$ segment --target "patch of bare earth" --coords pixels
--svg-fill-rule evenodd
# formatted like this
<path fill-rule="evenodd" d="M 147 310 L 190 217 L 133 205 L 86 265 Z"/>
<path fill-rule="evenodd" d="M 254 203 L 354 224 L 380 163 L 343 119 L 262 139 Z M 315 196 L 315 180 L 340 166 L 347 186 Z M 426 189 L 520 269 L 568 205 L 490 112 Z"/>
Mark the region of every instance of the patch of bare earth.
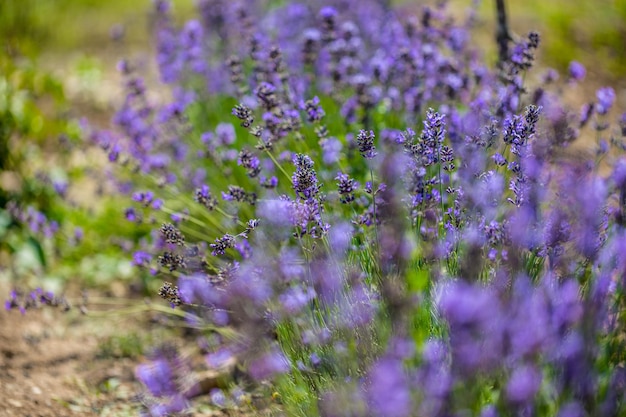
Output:
<path fill-rule="evenodd" d="M 22 315 L 17 311 L 0 311 L 0 417 L 43 417 L 125 415 L 120 413 L 131 412 L 131 407 L 138 411 L 139 405 L 133 398 L 140 388 L 133 378 L 134 365 L 129 359 L 98 358 L 99 339 L 95 332 L 99 326 L 84 317 L 77 317 L 75 313 L 64 314 L 58 310 L 44 309 Z"/>

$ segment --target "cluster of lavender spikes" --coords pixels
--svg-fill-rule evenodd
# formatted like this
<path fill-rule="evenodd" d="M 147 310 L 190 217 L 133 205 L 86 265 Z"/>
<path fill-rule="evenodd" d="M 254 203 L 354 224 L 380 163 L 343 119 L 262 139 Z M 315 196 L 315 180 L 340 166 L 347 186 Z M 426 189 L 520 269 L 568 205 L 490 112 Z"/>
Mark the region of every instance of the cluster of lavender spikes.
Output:
<path fill-rule="evenodd" d="M 14 290 L 9 294 L 9 299 L 5 301 L 5 310 L 18 309 L 23 314 L 29 309 L 38 308 L 45 306 L 60 307 L 65 311 L 70 310 L 70 304 L 64 297 L 60 297 L 49 291 L 45 291 L 41 288 L 37 288 L 29 293 L 24 293 Z"/>
<path fill-rule="evenodd" d="M 171 88 L 172 102 L 158 104 L 150 100 L 143 81 L 128 63 L 121 63 L 127 94 L 110 130 L 88 132 L 118 166 L 115 184 L 135 202 L 125 211 L 128 221 L 157 225 L 152 235 L 137 246 L 133 262 L 167 281 L 159 293 L 199 330 L 208 368 L 218 368 L 235 358 L 249 382 L 236 381 L 229 393 L 212 390 L 210 397 L 217 407 L 237 406 L 242 391 L 264 380 L 273 383 L 287 415 L 414 416 L 622 415 L 626 413 L 625 322 L 626 166 L 623 139 L 626 116 L 611 124 L 615 94 L 611 88 L 601 89 L 580 112 L 570 110 L 560 101 L 554 70 L 532 81 L 530 70 L 540 38 L 535 32 L 516 41 L 506 62 L 492 70 L 471 43 L 469 34 L 475 15 L 459 25 L 446 16 L 444 8 L 422 8 L 416 16 L 391 8 L 385 0 L 286 2 L 278 8 L 255 0 L 199 0 L 197 19 L 175 28 L 168 1 L 156 0 L 157 58 L 162 81 Z M 192 396 L 182 361 L 170 350 L 136 372 L 155 398 L 146 412 L 156 417 L 184 410 Z M 576 158 L 565 152 L 577 137 L 597 136 L 597 154 Z M 568 81 L 573 86 L 585 76 L 584 67 L 573 62 Z"/>

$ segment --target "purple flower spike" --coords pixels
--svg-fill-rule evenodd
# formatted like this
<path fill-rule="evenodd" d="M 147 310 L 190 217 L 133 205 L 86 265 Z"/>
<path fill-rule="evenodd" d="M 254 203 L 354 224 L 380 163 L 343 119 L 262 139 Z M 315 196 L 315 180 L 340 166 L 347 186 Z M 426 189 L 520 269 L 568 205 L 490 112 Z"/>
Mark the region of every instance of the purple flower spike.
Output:
<path fill-rule="evenodd" d="M 341 152 L 343 147 L 342 143 L 335 137 L 331 137 L 321 142 L 321 145 L 323 153 L 323 160 L 324 164 L 329 165 L 333 164 L 339 161 L 341 156 Z"/>
<path fill-rule="evenodd" d="M 209 354 L 205 357 L 208 365 L 211 369 L 218 369 L 226 365 L 234 359 L 234 355 L 228 348 L 222 348 L 217 351 Z"/>
<path fill-rule="evenodd" d="M 149 264 L 152 258 L 152 255 L 142 251 L 138 251 L 133 254 L 133 264 L 137 266 L 144 266 Z"/>
<path fill-rule="evenodd" d="M 293 287 L 282 294 L 279 298 L 282 305 L 286 312 L 292 315 L 297 313 L 302 310 L 305 306 L 315 298 L 315 291 L 311 288 L 303 289 L 300 287 Z"/>
<path fill-rule="evenodd" d="M 616 97 L 614 89 L 610 87 L 600 88 L 596 93 L 596 97 L 598 101 L 596 105 L 596 112 L 601 115 L 607 114 L 610 110 L 614 103 Z"/>
<path fill-rule="evenodd" d="M 229 123 L 221 123 L 217 125 L 215 131 L 215 135 L 221 144 L 227 146 L 233 144 L 236 138 L 236 133 L 233 125 Z"/>
<path fill-rule="evenodd" d="M 210 395 L 211 400 L 214 405 L 218 407 L 222 408 L 226 407 L 227 403 L 227 399 L 224 393 L 221 389 L 216 388 L 216 389 L 211 390 Z"/>
<path fill-rule="evenodd" d="M 293 158 L 293 163 L 297 169 L 292 176 L 293 188 L 298 196 L 304 199 L 312 199 L 318 194 L 320 186 L 318 183 L 317 175 L 313 167 L 314 164 L 312 160 L 309 156 L 302 154 L 296 154 Z"/>
<path fill-rule="evenodd" d="M 183 276 L 180 278 L 178 283 L 180 296 L 182 301 L 188 304 L 215 305 L 219 300 L 219 296 L 208 280 L 204 277 L 199 275 L 194 275 L 192 276 Z"/>
<path fill-rule="evenodd" d="M 165 14 L 169 12 L 171 8 L 171 2 L 167 0 L 155 0 L 154 3 L 154 7 L 158 14 Z"/>
<path fill-rule="evenodd" d="M 268 379 L 278 374 L 282 374 L 288 372 L 290 368 L 288 360 L 282 352 L 276 347 L 262 355 L 251 362 L 249 368 L 250 375 L 256 380 L 259 381 Z"/>
<path fill-rule="evenodd" d="M 312 123 L 321 121 L 320 120 L 324 117 L 325 113 L 320 104 L 320 100 L 316 95 L 313 99 L 300 102 L 300 108 L 306 112 L 307 116 L 307 120 Z"/>
<path fill-rule="evenodd" d="M 575 61 L 572 61 L 569 66 L 568 70 L 570 78 L 574 81 L 580 81 L 584 79 L 586 74 L 586 70 L 584 66 L 579 62 Z"/>
<path fill-rule="evenodd" d="M 338 14 L 336 9 L 334 7 L 326 6 L 327 7 L 323 7 L 320 11 L 320 15 L 323 19 L 328 20 L 335 18 Z"/>
<path fill-rule="evenodd" d="M 408 381 L 403 368 L 401 360 L 388 357 L 383 357 L 374 365 L 370 373 L 369 399 L 370 407 L 375 415 L 389 417 L 403 417 L 411 415 L 411 394 L 408 385 Z"/>
<path fill-rule="evenodd" d="M 358 190 L 359 184 L 355 180 L 351 178 L 346 174 L 339 172 L 335 178 L 338 182 L 337 183 L 338 190 L 341 197 L 340 198 L 341 203 L 347 204 L 355 200 L 354 191 Z"/>
<path fill-rule="evenodd" d="M 569 402 L 563 405 L 560 409 L 556 417 L 584 417 L 585 413 L 584 409 L 578 402 L 572 401 L 574 402 Z"/>
<path fill-rule="evenodd" d="M 149 364 L 143 364 L 138 366 L 136 373 L 137 378 L 144 384 L 153 395 L 158 397 L 174 395 L 177 391 L 174 382 L 173 373 L 169 363 L 164 359 L 159 359 Z"/>
<path fill-rule="evenodd" d="M 358 145 L 359 151 L 364 158 L 369 159 L 373 159 L 377 155 L 376 148 L 374 144 L 375 135 L 373 131 L 361 130 L 357 136 L 356 140 Z"/>
<path fill-rule="evenodd" d="M 511 402 L 518 403 L 526 403 L 531 401 L 539 390 L 542 380 L 542 376 L 540 371 L 534 367 L 529 365 L 525 365 L 515 369 L 512 374 L 506 388 L 507 397 Z"/>

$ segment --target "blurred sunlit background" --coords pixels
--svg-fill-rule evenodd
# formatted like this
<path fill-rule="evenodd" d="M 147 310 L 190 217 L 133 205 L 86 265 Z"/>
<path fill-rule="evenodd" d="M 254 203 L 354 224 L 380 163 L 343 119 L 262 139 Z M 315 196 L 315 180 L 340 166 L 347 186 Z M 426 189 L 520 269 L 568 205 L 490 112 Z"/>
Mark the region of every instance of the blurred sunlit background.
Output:
<path fill-rule="evenodd" d="M 118 79 L 115 73 L 115 62 L 123 57 L 130 57 L 148 62 L 152 47 L 150 41 L 150 0 L 125 1 L 121 0 L 2 0 L 0 4 L 0 32 L 3 60 L 29 60 L 43 73 L 50 73 L 61 82 L 70 102 L 80 102 L 85 110 L 101 110 L 114 98 Z M 540 55 L 541 65 L 554 68 L 563 73 L 571 60 L 581 61 L 588 69 L 588 83 L 584 93 L 592 93 L 598 85 L 614 85 L 618 93 L 618 104 L 624 107 L 624 94 L 619 94 L 626 86 L 626 0 L 507 0 L 506 4 L 511 28 L 514 34 L 524 36 L 529 30 L 537 30 L 542 36 Z M 495 16 L 495 0 L 450 0 L 449 7 L 460 19 L 474 2 L 479 5 L 478 29 L 474 39 L 486 53 L 495 56 L 495 43 L 493 39 Z M 175 15 L 181 20 L 191 15 L 194 5 L 193 0 L 174 0 Z M 405 7 L 413 8 L 436 1 L 395 0 Z"/>

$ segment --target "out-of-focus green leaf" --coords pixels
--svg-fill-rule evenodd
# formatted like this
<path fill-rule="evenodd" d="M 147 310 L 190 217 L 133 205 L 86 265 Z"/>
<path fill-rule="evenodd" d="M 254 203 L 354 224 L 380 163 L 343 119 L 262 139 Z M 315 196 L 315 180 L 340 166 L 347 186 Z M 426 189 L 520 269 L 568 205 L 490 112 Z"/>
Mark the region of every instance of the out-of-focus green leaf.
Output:
<path fill-rule="evenodd" d="M 34 251 L 37 257 L 37 260 L 40 262 L 41 266 L 45 268 L 47 266 L 47 262 L 46 255 L 43 248 L 41 244 L 38 240 L 31 236 L 27 238 L 27 243 Z"/>

